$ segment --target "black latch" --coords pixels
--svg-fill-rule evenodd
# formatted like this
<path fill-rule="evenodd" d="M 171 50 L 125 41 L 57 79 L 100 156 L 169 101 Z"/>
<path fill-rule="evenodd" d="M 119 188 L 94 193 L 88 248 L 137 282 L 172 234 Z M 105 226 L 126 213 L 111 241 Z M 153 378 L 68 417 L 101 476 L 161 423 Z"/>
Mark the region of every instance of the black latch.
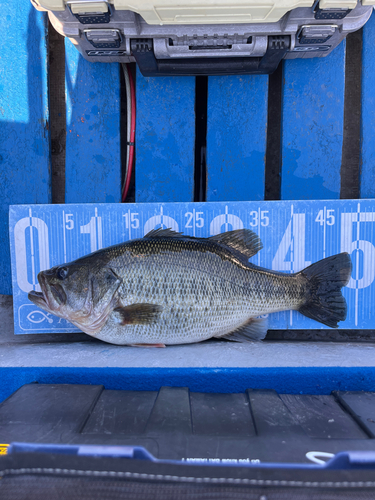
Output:
<path fill-rule="evenodd" d="M 85 2 L 73 2 L 75 3 L 68 2 L 67 4 L 73 16 L 82 24 L 106 24 L 110 22 L 110 18 L 112 13 L 111 6 L 108 2 L 104 1 L 95 2 L 96 6 L 94 11 L 85 11 Z"/>
<path fill-rule="evenodd" d="M 315 10 L 315 16 L 314 14 L 315 19 L 320 20 L 340 20 L 346 17 L 348 13 L 350 13 L 352 9 L 322 9 L 318 7 Z"/>
<path fill-rule="evenodd" d="M 107 13 L 93 13 L 73 14 L 81 24 L 100 24 L 109 23 L 110 21 L 110 12 L 105 12 Z"/>
<path fill-rule="evenodd" d="M 121 44 L 122 39 L 120 31 L 116 29 L 85 29 L 84 33 L 87 40 L 93 47 L 105 49 L 106 48 L 119 48 Z"/>
<path fill-rule="evenodd" d="M 303 25 L 297 34 L 297 37 L 299 44 L 320 45 L 328 41 L 335 33 L 338 28 L 338 25 Z"/>

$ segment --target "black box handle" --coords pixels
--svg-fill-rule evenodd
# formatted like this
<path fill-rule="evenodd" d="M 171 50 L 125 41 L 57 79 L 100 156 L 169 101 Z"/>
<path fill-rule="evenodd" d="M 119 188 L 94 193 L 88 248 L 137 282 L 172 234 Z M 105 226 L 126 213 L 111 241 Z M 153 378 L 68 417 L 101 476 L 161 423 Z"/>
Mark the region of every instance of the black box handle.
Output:
<path fill-rule="evenodd" d="M 153 39 L 132 39 L 130 43 L 132 55 L 134 56 L 143 76 L 174 76 L 222 75 L 241 74 L 270 74 L 274 72 L 290 47 L 290 35 L 277 35 L 268 37 L 268 49 L 263 57 L 192 58 L 186 58 L 156 59 L 153 49 Z"/>

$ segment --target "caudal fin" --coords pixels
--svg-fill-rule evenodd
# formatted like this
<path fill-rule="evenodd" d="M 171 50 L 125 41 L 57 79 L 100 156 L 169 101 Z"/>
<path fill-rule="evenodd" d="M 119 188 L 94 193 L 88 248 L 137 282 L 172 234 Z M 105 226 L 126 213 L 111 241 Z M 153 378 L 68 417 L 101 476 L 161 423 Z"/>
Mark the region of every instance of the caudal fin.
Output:
<path fill-rule="evenodd" d="M 338 328 L 337 322 L 345 320 L 347 313 L 347 306 L 346 301 L 341 292 L 341 288 L 347 285 L 351 276 L 352 266 L 351 258 L 348 253 L 340 253 L 317 262 L 300 272 L 308 279 L 309 285 L 307 302 L 298 310 L 304 315 L 333 328 Z"/>

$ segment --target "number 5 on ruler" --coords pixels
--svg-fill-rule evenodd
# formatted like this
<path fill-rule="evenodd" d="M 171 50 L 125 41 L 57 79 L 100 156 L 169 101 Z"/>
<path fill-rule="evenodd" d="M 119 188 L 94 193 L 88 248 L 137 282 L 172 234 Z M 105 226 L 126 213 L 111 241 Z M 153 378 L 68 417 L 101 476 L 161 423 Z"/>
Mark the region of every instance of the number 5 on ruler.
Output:
<path fill-rule="evenodd" d="M 375 212 L 360 212 L 360 207 L 359 205 L 357 213 L 341 213 L 341 252 L 347 252 L 352 255 L 356 250 L 357 252 L 355 263 L 355 279 L 351 278 L 347 286 L 353 289 L 362 289 L 371 285 L 375 278 L 375 248 L 373 244 L 366 240 L 360 239 L 360 224 L 363 223 L 375 222 Z M 359 251 L 363 252 L 363 267 L 362 278 L 359 278 L 360 271 L 359 268 Z M 353 242 L 353 224 L 356 223 L 355 238 Z"/>

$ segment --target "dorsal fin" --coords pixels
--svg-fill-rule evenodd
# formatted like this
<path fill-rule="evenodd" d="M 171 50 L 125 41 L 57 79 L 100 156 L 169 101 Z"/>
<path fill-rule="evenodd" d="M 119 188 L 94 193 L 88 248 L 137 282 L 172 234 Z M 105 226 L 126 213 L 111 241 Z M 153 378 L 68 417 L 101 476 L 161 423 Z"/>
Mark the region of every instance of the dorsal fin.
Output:
<path fill-rule="evenodd" d="M 164 237 L 175 238 L 182 237 L 184 233 L 176 232 L 169 228 L 158 228 L 150 231 L 145 235 L 144 234 L 144 238 L 166 238 Z"/>
<path fill-rule="evenodd" d="M 262 242 L 257 234 L 252 231 L 248 229 L 241 229 L 237 230 L 230 231 L 213 236 L 208 239 L 224 245 L 238 252 L 244 256 L 248 259 L 254 256 L 257 252 L 263 248 Z"/>

